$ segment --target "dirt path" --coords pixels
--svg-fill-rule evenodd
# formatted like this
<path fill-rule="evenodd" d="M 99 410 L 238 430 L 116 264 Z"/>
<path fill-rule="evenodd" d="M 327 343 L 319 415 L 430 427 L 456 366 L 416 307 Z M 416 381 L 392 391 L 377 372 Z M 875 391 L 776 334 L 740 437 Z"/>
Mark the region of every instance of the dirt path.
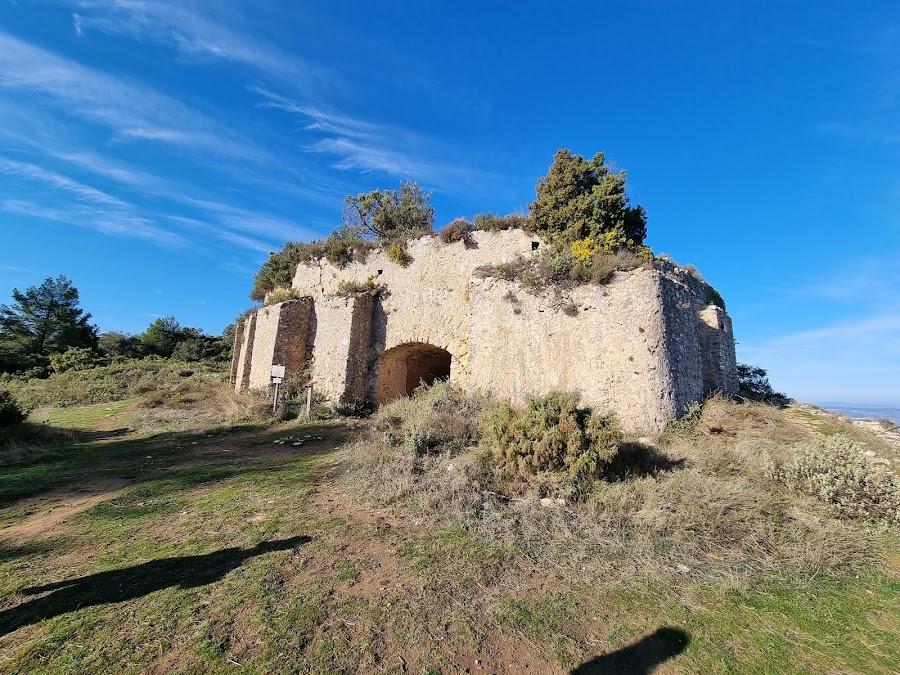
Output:
<path fill-rule="evenodd" d="M 113 498 L 121 489 L 128 485 L 130 481 L 118 478 L 101 479 L 62 491 L 48 492 L 39 497 L 26 500 L 18 504 L 28 510 L 37 510 L 19 523 L 0 529 L 0 542 L 21 543 L 50 538 L 61 534 L 67 520 L 93 506 Z"/>

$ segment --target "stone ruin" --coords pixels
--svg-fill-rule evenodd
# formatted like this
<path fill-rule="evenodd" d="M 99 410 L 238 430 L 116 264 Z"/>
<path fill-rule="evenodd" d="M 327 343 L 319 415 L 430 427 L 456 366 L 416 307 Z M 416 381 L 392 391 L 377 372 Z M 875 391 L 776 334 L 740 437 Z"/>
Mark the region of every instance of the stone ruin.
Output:
<path fill-rule="evenodd" d="M 419 384 L 444 379 L 468 393 L 483 393 L 521 404 L 527 396 L 558 390 L 579 392 L 582 403 L 598 410 L 614 410 L 627 431 L 658 430 L 715 391 L 736 395 L 738 386 L 731 320 L 724 310 L 709 302 L 709 287 L 696 276 L 672 264 L 617 273 L 605 285 L 585 284 L 566 291 L 564 299 L 552 291 L 535 295 L 523 290 L 519 283 L 484 274 L 484 267 L 539 254 L 545 242 L 519 229 L 496 232 L 475 231 L 468 242 L 443 243 L 437 236 L 426 236 L 407 245 L 413 261 L 405 267 L 390 261 L 385 250 L 375 250 L 366 261 L 338 268 L 324 260 L 298 267 L 291 286 L 299 298 L 259 308 L 238 325 L 231 375 L 236 391 L 271 388 L 271 365 L 285 365 L 286 376 L 310 376 L 318 393 L 333 403 L 364 402 L 379 405 L 410 395 Z M 345 297 L 338 294 L 340 282 L 365 283 L 370 278 L 383 289 L 376 295 L 364 292 Z"/>

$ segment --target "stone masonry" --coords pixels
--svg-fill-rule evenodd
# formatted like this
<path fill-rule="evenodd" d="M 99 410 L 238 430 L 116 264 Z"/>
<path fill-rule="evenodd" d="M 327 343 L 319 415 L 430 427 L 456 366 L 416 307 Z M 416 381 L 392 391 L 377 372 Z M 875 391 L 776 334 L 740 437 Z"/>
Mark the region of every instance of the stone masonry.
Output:
<path fill-rule="evenodd" d="M 292 285 L 301 298 L 261 308 L 244 320 L 237 331 L 231 377 L 237 391 L 268 388 L 272 364 L 285 365 L 287 376 L 312 376 L 317 391 L 333 402 L 368 401 L 377 405 L 411 393 L 418 384 L 444 378 L 467 392 L 485 393 L 520 403 L 527 395 L 559 390 L 577 391 L 584 405 L 616 412 L 626 430 L 657 430 L 714 391 L 738 392 L 732 323 L 723 309 L 708 303 L 706 285 L 686 271 L 666 263 L 661 268 L 617 272 L 606 285 L 582 285 L 564 293 L 529 294 L 516 283 L 485 274 L 483 267 L 539 254 L 544 242 L 522 231 L 473 232 L 472 242 L 442 243 L 437 236 L 426 236 L 407 245 L 414 261 L 404 268 L 390 261 L 385 251 L 374 251 L 366 261 L 339 269 L 324 261 L 298 267 Z M 382 287 L 381 293 L 340 297 L 337 293 L 339 283 L 371 279 Z"/>

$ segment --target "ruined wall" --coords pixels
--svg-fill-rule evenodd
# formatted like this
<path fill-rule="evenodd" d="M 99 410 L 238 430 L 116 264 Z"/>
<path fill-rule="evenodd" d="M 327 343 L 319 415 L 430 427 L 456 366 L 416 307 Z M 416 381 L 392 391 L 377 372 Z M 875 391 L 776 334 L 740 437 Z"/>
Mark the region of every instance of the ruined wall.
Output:
<path fill-rule="evenodd" d="M 703 394 L 707 395 L 715 391 L 720 391 L 729 395 L 737 394 L 739 388 L 737 375 L 736 362 L 731 320 L 724 310 L 714 305 L 710 305 L 699 312 L 699 330 L 702 371 Z"/>
<path fill-rule="evenodd" d="M 265 307 L 250 315 L 236 335 L 235 352 L 232 368 L 236 391 L 251 389 L 267 389 L 271 382 L 271 366 L 275 364 L 285 365 L 287 374 L 294 375 L 303 371 L 308 357 L 308 347 L 312 306 L 312 298 L 302 298 Z"/>
<path fill-rule="evenodd" d="M 653 270 L 637 270 L 631 273 L 617 273 L 612 282 L 604 286 L 586 285 L 575 288 L 568 299 L 573 316 L 552 308 L 546 297 L 536 297 L 522 290 L 517 283 L 493 279 L 473 280 L 470 325 L 470 388 L 521 403 L 526 396 L 556 389 L 578 391 L 583 402 L 597 408 L 615 410 L 627 429 L 661 428 L 689 392 L 679 389 L 666 346 L 673 331 L 673 317 L 664 306 L 664 296 L 673 293 L 672 282 Z"/>
<path fill-rule="evenodd" d="M 251 359 L 255 337 L 255 329 L 257 317 L 257 313 L 252 313 L 244 323 L 244 329 L 242 333 L 239 361 L 236 370 L 235 389 L 237 393 L 250 387 L 251 363 Z"/>
<path fill-rule="evenodd" d="M 312 370 L 317 390 L 331 400 L 338 401 L 365 397 L 372 354 L 371 349 L 371 323 L 373 299 L 369 294 L 358 297 L 347 298 L 322 296 L 316 299 L 314 310 L 314 342 Z"/>
<path fill-rule="evenodd" d="M 481 391 L 521 402 L 527 394 L 540 394 L 555 389 L 578 391 L 587 405 L 617 411 L 627 429 L 660 429 L 673 414 L 680 415 L 691 402 L 716 389 L 731 393 L 737 389 L 731 321 L 722 309 L 709 306 L 706 284 L 688 271 L 665 263 L 659 269 L 618 272 L 606 286 L 586 285 L 536 296 L 523 291 L 517 282 L 505 282 L 476 269 L 538 254 L 541 242 L 518 229 L 496 233 L 474 232 L 472 242 L 444 244 L 435 236 L 424 237 L 407 245 L 414 262 L 404 268 L 390 261 L 384 251 L 374 251 L 367 261 L 338 269 L 324 261 L 298 267 L 292 285 L 308 308 L 306 324 L 297 316 L 288 322 L 284 303 L 262 309 L 245 324 L 234 372 L 243 371 L 239 386 L 267 387 L 272 360 L 310 361 L 319 392 L 335 402 L 366 398 L 374 402 L 409 390 L 423 376 L 445 371 L 449 353 L 450 381 L 466 391 Z M 371 277 L 385 288 L 378 296 L 336 297 L 339 283 L 349 281 L 364 282 Z M 293 348 L 304 358 L 280 356 L 276 349 L 280 329 L 297 335 Z"/>

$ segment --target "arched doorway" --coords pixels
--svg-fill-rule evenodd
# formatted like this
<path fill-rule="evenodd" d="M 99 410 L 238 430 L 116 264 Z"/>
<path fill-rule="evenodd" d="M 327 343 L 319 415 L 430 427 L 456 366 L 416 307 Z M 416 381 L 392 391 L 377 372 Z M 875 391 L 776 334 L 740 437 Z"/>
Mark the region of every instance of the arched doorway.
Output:
<path fill-rule="evenodd" d="M 417 342 L 403 344 L 386 351 L 381 358 L 378 381 L 378 403 L 382 405 L 399 398 L 410 396 L 422 382 L 429 384 L 441 379 L 449 379 L 451 370 L 451 354 L 445 350 L 430 344 Z"/>

